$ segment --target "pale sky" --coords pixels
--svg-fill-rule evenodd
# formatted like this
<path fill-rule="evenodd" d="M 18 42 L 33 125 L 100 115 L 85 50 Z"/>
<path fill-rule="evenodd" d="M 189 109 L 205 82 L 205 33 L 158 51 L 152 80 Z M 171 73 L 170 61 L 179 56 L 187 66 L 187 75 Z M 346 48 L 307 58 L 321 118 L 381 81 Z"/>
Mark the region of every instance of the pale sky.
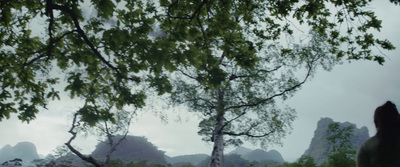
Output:
<path fill-rule="evenodd" d="M 398 30 L 399 26 L 400 6 L 388 4 L 387 0 L 380 3 L 376 2 L 372 8 L 376 13 L 379 19 L 383 19 L 383 27 L 380 33 L 374 35 L 383 38 L 388 38 L 398 49 L 390 52 L 385 51 L 387 62 L 382 66 L 374 62 L 362 61 L 353 61 L 349 64 L 346 60 L 342 65 L 336 65 L 331 72 L 319 70 L 311 81 L 309 81 L 290 99 L 285 102 L 297 111 L 297 118 L 294 122 L 293 131 L 283 140 L 283 146 L 271 146 L 267 149 L 277 149 L 286 161 L 293 161 L 300 157 L 308 147 L 319 119 L 323 117 L 329 117 L 336 121 L 342 122 L 347 121 L 354 123 L 359 127 L 367 126 L 371 136 L 375 134 L 372 116 L 376 107 L 390 100 L 400 107 L 400 34 Z M 156 145 L 160 150 L 164 150 L 168 156 L 203 153 L 211 155 L 212 143 L 204 143 L 197 134 L 199 121 L 196 116 L 187 114 L 184 108 L 169 108 L 171 109 L 158 111 L 168 116 L 168 123 L 162 122 L 159 115 L 155 115 L 151 112 L 141 112 L 133 121 L 129 134 L 147 137 L 149 141 Z M 62 102 L 53 102 L 48 106 L 49 110 L 40 112 L 35 120 L 29 124 L 21 123 L 13 114 L 11 119 L 0 121 L 0 148 L 8 144 L 14 146 L 17 142 L 28 141 L 33 142 L 36 146 L 39 154 L 46 155 L 57 147 L 68 141 L 70 136 L 68 132 L 71 122 L 71 113 L 80 107 L 79 101 L 74 101 L 63 98 Z M 92 136 L 78 138 L 73 143 L 85 153 L 91 153 L 98 140 Z M 259 147 L 245 144 L 245 146 L 253 149 Z M 235 148 L 227 147 L 225 153 Z M 178 117 L 182 121 L 176 123 Z"/>

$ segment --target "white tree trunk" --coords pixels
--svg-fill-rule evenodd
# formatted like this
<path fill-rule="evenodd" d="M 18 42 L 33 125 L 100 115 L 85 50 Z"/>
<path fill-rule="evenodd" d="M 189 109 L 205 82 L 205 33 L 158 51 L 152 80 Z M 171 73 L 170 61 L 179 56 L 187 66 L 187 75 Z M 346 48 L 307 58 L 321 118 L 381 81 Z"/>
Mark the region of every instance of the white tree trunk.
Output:
<path fill-rule="evenodd" d="M 222 91 L 218 90 L 217 89 L 217 93 L 218 103 L 216 119 L 213 133 L 212 140 L 214 143 L 213 151 L 212 152 L 210 164 L 209 166 L 212 167 L 221 167 L 223 164 L 224 152 L 223 154 L 224 144 L 223 134 L 224 118 L 225 111 L 224 106 L 224 94 Z"/>
<path fill-rule="evenodd" d="M 213 134 L 213 140 L 214 144 L 212 153 L 211 158 L 210 167 L 220 167 L 223 165 L 223 161 L 224 153 L 223 155 L 224 143 L 222 130 L 223 122 L 223 115 L 218 115 L 216 121 Z"/>

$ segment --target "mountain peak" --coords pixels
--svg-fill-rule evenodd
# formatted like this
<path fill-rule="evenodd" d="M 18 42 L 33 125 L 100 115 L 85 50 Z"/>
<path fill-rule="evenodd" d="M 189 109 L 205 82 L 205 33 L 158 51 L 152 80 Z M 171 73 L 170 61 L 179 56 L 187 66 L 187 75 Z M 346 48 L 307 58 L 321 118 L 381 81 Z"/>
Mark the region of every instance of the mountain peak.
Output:
<path fill-rule="evenodd" d="M 281 163 L 285 162 L 284 161 L 284 160 L 280 153 L 276 150 L 269 150 L 268 152 L 262 149 L 256 149 L 252 150 L 248 148 L 240 146 L 234 150 L 228 153 L 228 155 L 236 154 L 241 156 L 243 158 L 250 161 L 259 161 L 257 162 L 266 161 L 275 161 Z"/>
<path fill-rule="evenodd" d="M 238 147 L 234 150 L 228 153 L 229 154 L 237 154 L 242 156 L 249 153 L 249 152 L 254 151 L 250 149 L 245 147 L 240 146 Z"/>
<path fill-rule="evenodd" d="M 37 150 L 35 144 L 28 142 L 24 141 L 26 142 L 21 142 L 17 143 L 13 148 L 11 145 L 7 145 L 0 149 L 0 163 L 17 158 L 22 159 L 24 163 L 28 163 L 35 159 L 39 159 L 39 154 L 38 156 Z"/>
<path fill-rule="evenodd" d="M 328 131 L 330 123 L 338 123 L 341 128 L 350 126 L 354 127 L 353 134 L 353 135 L 350 140 L 351 140 L 352 145 L 358 149 L 360 145 L 369 139 L 369 135 L 367 127 L 363 126 L 364 127 L 358 128 L 354 123 L 346 122 L 336 122 L 331 118 L 325 117 L 327 118 L 322 118 L 318 121 L 316 130 L 314 131 L 314 135 L 312 139 L 308 149 L 305 151 L 304 155 L 310 156 L 314 158 L 314 159 L 317 164 L 321 164 L 327 160 L 327 155 L 328 157 L 330 145 L 328 140 L 327 139 L 331 134 L 330 135 Z"/>

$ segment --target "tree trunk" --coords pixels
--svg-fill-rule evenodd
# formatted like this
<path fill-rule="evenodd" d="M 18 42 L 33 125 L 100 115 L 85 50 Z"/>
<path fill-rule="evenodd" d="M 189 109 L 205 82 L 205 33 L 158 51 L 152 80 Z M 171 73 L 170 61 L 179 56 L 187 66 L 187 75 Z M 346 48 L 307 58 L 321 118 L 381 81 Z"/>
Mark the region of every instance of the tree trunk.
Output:
<path fill-rule="evenodd" d="M 223 151 L 224 147 L 223 130 L 224 122 L 224 107 L 223 96 L 223 92 L 219 91 L 218 92 L 218 103 L 216 119 L 213 133 L 212 138 L 212 140 L 214 143 L 212 154 L 211 156 L 210 167 L 219 167 L 223 166 L 223 161 L 224 155 Z"/>
<path fill-rule="evenodd" d="M 223 154 L 224 144 L 222 131 L 223 121 L 223 114 L 218 114 L 217 118 L 216 119 L 213 135 L 213 140 L 212 140 L 214 143 L 213 149 L 211 157 L 210 167 L 221 167 L 223 164 Z"/>

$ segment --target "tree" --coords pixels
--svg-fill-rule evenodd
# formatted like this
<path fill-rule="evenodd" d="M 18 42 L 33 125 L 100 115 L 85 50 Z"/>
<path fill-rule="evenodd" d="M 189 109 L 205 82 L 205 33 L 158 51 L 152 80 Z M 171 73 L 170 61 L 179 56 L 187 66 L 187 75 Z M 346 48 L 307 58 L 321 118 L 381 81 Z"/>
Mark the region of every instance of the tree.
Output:
<path fill-rule="evenodd" d="M 345 57 L 350 60 L 372 60 L 382 64 L 385 59 L 380 55 L 375 55 L 370 48 L 376 46 L 390 50 L 395 48 L 386 40 L 375 39 L 369 29 L 379 30 L 381 21 L 377 19 L 373 12 L 365 9 L 368 1 L 360 1 L 213 1 L 161 1 L 161 6 L 166 8 L 166 21 L 161 21 L 161 27 L 169 39 L 180 42 L 177 48 L 185 54 L 191 54 L 192 58 L 187 60 L 194 66 L 178 66 L 178 72 L 173 73 L 174 81 L 172 97 L 174 104 L 186 104 L 192 111 L 200 113 L 204 116 L 199 125 L 200 129 L 199 134 L 205 136 L 204 140 L 214 142 L 210 166 L 223 166 L 223 147 L 230 144 L 239 145 L 245 140 L 265 146 L 272 143 L 278 143 L 291 127 L 291 123 L 295 117 L 294 110 L 289 108 L 283 109 L 277 104 L 277 100 L 284 100 L 292 96 L 314 73 L 320 65 L 327 71 L 335 64 Z M 292 38 L 294 34 L 301 33 L 294 22 L 298 24 L 309 28 L 307 38 L 299 40 Z M 334 6 L 337 10 L 330 9 L 329 6 Z"/>
<path fill-rule="evenodd" d="M 3 166 L 7 166 L 12 167 L 22 166 L 22 159 L 16 158 L 15 159 L 3 162 L 1 165 Z"/>
<path fill-rule="evenodd" d="M 383 64 L 384 56 L 373 53 L 371 48 L 378 47 L 389 50 L 395 49 L 389 41 L 375 38 L 370 30 L 375 29 L 379 31 L 381 24 L 372 11 L 365 9 L 368 0 L 346 1 L 308 1 L 288 0 L 276 1 L 272 0 L 262 1 L 175 1 L 161 0 L 157 2 L 149 1 L 116 1 L 103 0 L 86 2 L 65 0 L 60 1 L 44 0 L 39 2 L 6 0 L 1 2 L 0 37 L 0 79 L 1 83 L 0 102 L 0 119 L 9 118 L 11 113 L 18 113 L 21 120 L 29 122 L 34 119 L 40 108 L 46 108 L 50 101 L 60 98 L 60 91 L 65 91 L 73 98 L 83 99 L 84 104 L 77 112 L 81 120 L 92 126 L 102 120 L 115 122 L 114 113 L 109 112 L 108 105 L 113 106 L 119 111 L 132 107 L 142 107 L 150 86 L 160 95 L 174 89 L 169 82 L 169 73 L 178 70 L 181 74 L 175 74 L 178 86 L 174 95 L 181 98 L 174 102 L 188 102 L 192 110 L 201 112 L 206 116 L 200 125 L 200 134 L 208 135 L 207 140 L 213 141 L 215 145 L 211 162 L 213 166 L 220 166 L 223 158 L 223 147 L 225 143 L 240 144 L 243 139 L 259 142 L 263 145 L 273 142 L 278 142 L 290 128 L 290 124 L 294 117 L 292 109 L 283 110 L 275 103 L 278 97 L 289 98 L 314 72 L 319 64 L 328 69 L 338 60 L 345 58 L 352 60 L 367 59 Z M 309 37 L 300 41 L 292 40 L 291 36 L 298 33 L 296 25 L 308 27 Z M 194 88 L 198 93 L 189 90 L 185 93 L 183 88 Z M 234 137 L 225 141 L 223 135 L 230 135 Z M 304 72 L 301 78 L 297 78 L 297 71 Z M 62 73 L 63 80 L 52 71 Z M 103 103 L 99 103 L 96 99 L 103 99 Z M 35 24 L 42 21 L 46 24 Z M 288 39 L 286 45 L 283 39 Z"/>

